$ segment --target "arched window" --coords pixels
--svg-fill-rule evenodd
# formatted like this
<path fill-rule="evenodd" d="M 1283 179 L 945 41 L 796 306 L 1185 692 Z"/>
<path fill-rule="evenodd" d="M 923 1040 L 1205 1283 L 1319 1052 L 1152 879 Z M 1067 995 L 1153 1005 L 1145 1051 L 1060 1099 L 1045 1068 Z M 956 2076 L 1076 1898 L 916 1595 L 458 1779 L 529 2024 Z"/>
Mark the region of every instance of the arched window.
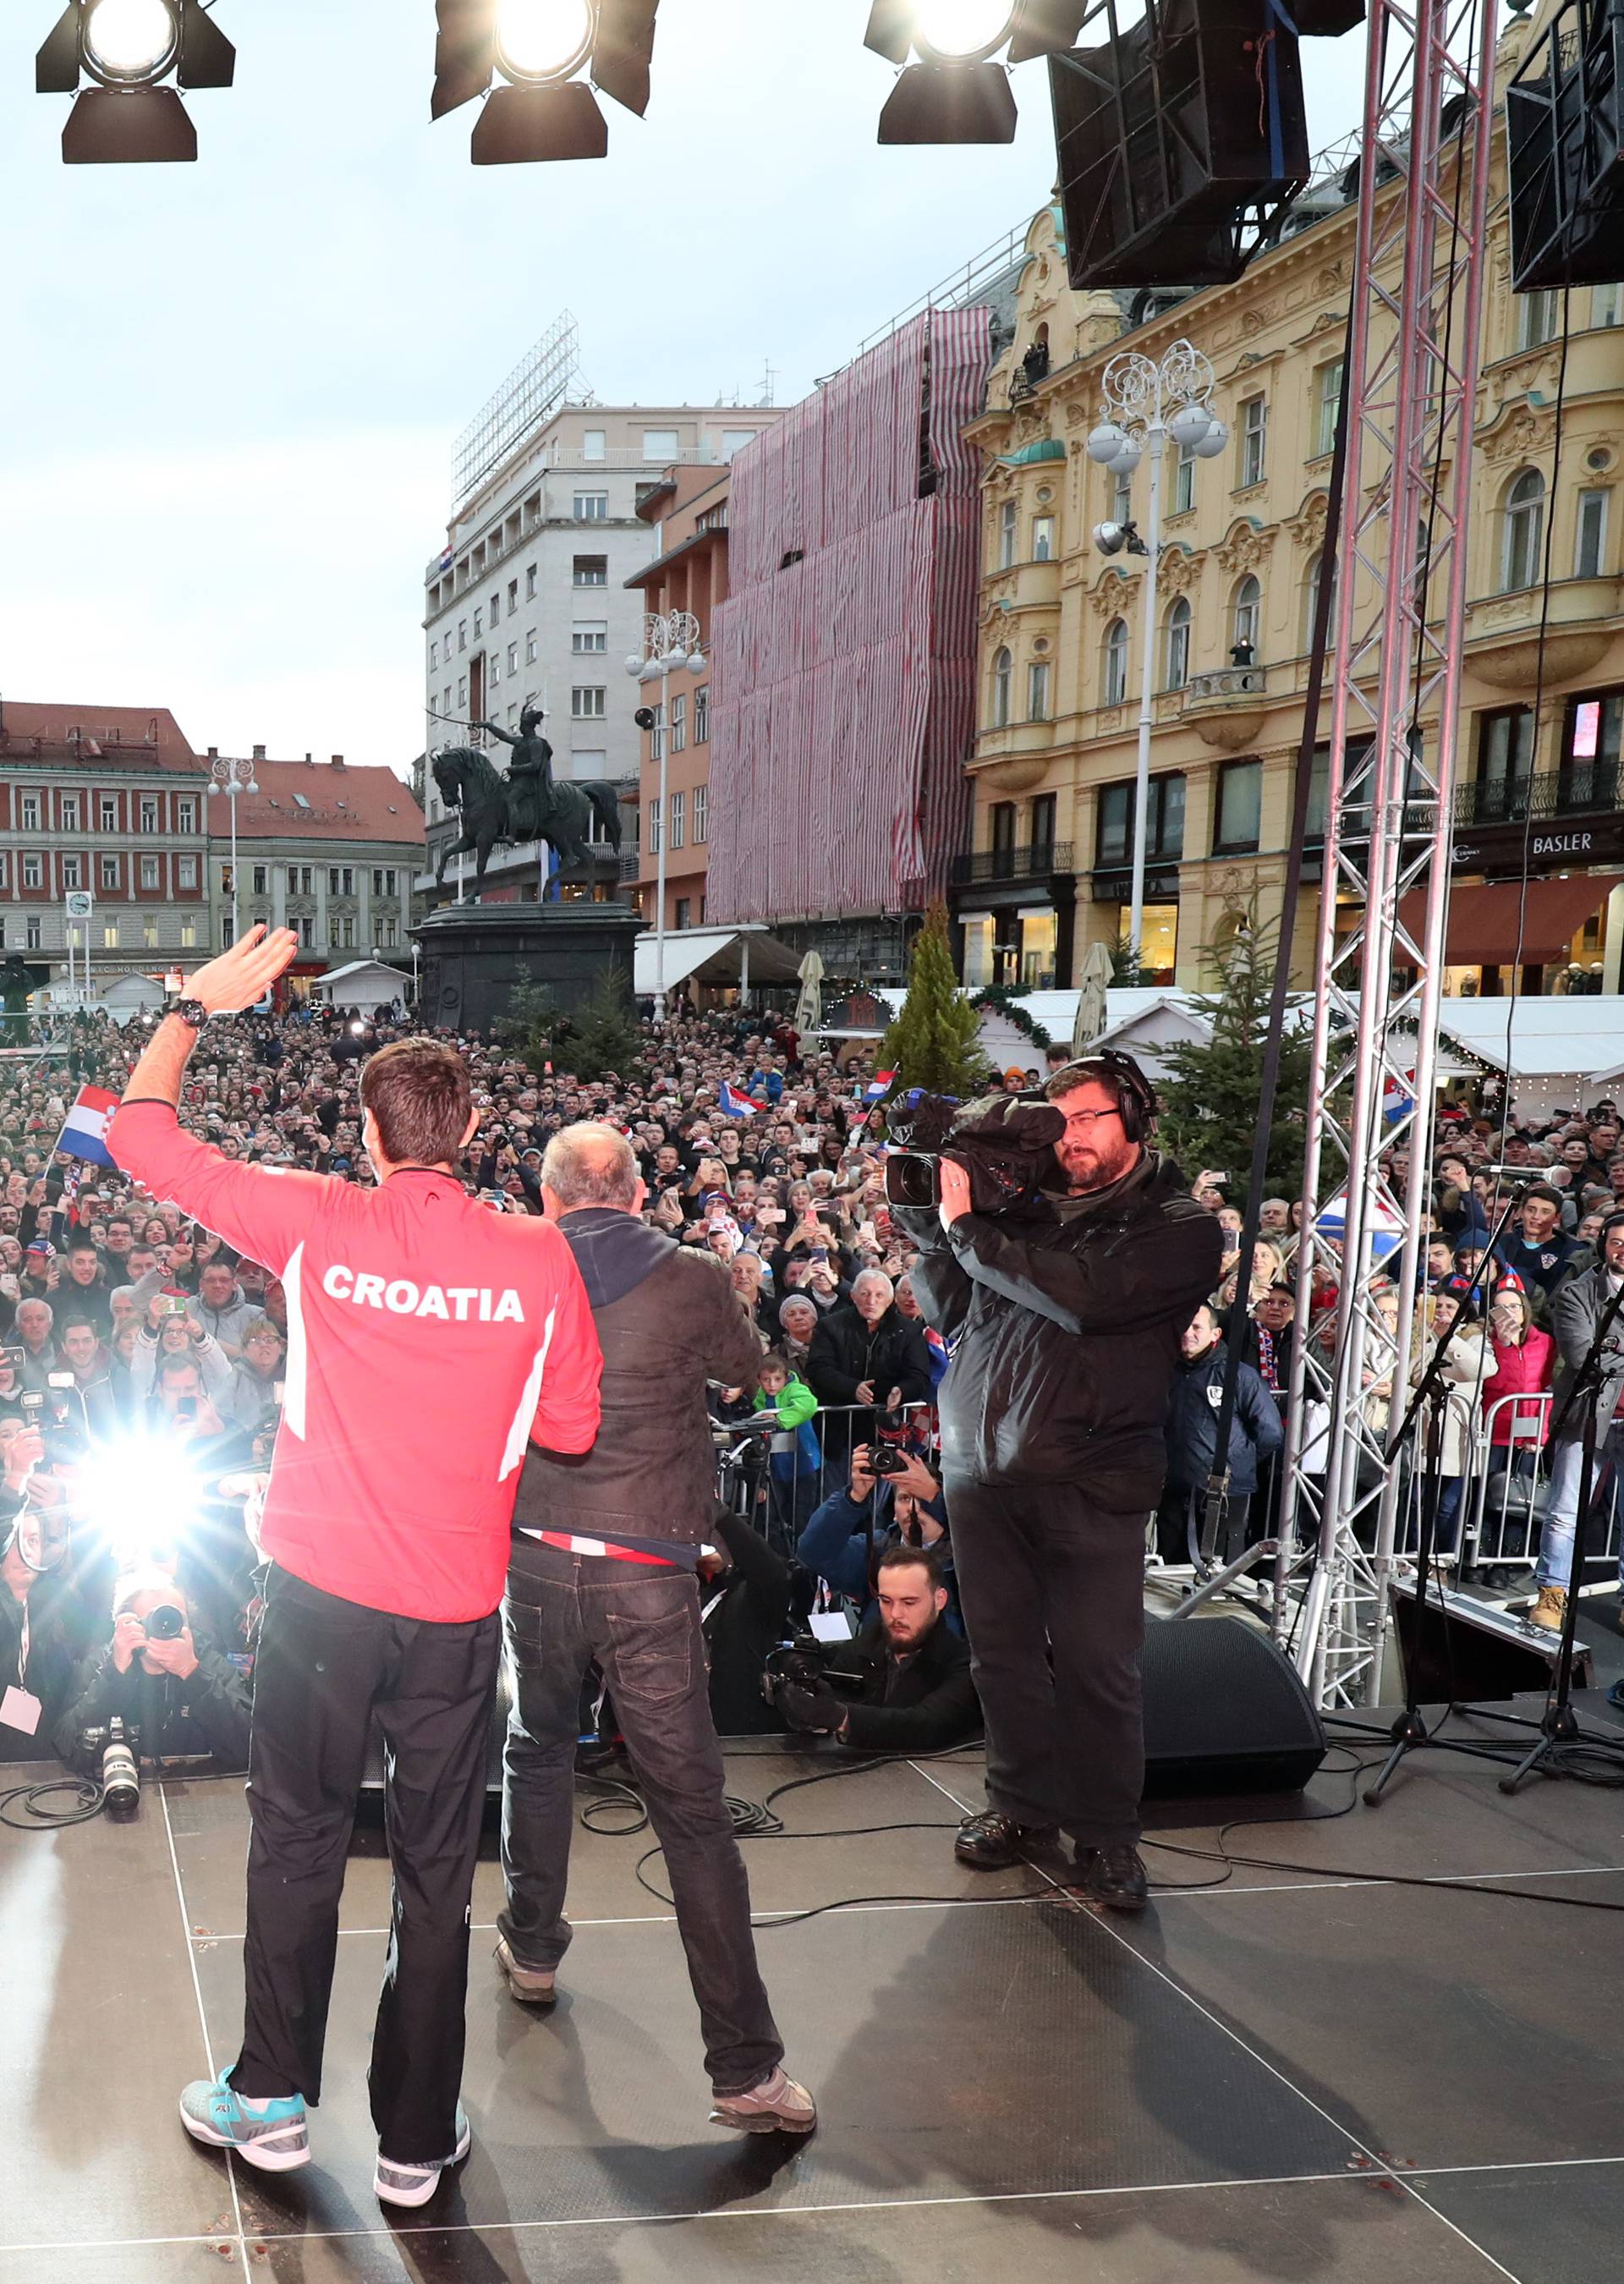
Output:
<path fill-rule="evenodd" d="M 1544 525 L 1545 481 L 1538 470 L 1525 469 L 1515 478 L 1505 495 L 1503 572 L 1503 590 L 1511 591 L 1533 586 L 1539 575 Z"/>
<path fill-rule="evenodd" d="M 992 725 L 997 729 L 1008 726 L 1011 720 L 1012 668 L 1011 653 L 1007 647 L 1002 647 L 995 653 L 992 673 Z"/>
<path fill-rule="evenodd" d="M 1248 575 L 1241 581 L 1235 591 L 1232 610 L 1232 645 L 1238 651 L 1244 647 L 1248 656 L 1239 663 L 1248 664 L 1255 661 L 1261 639 L 1261 590 L 1256 576 Z"/>
<path fill-rule="evenodd" d="M 1323 552 L 1313 557 L 1308 567 L 1304 588 L 1304 616 L 1301 647 L 1305 655 L 1312 651 L 1315 628 L 1317 615 L 1323 557 Z M 1333 652 L 1336 640 L 1337 597 L 1333 570 L 1327 637 L 1327 649 Z"/>
<path fill-rule="evenodd" d="M 1126 621 L 1119 616 L 1111 622 L 1105 639 L 1104 703 L 1109 707 L 1123 704 L 1127 694 L 1129 632 Z"/>
<path fill-rule="evenodd" d="M 1191 610 L 1188 598 L 1179 596 L 1169 609 L 1166 622 L 1166 664 L 1165 688 L 1171 690 L 1182 688 L 1189 679 Z"/>

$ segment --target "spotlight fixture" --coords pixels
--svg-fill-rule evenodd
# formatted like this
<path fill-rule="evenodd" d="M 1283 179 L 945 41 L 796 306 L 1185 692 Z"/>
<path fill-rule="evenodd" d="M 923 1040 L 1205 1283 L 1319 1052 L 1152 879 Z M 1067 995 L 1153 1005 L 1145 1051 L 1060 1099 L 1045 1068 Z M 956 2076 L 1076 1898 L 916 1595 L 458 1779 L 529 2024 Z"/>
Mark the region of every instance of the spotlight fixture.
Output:
<path fill-rule="evenodd" d="M 77 98 L 62 135 L 63 157 L 66 163 L 151 163 L 193 161 L 199 154 L 195 129 L 176 90 L 161 83 L 174 74 L 183 90 L 229 87 L 233 82 L 237 52 L 199 0 L 71 0 L 36 55 L 36 90 L 43 94 L 73 94 Z M 83 77 L 96 82 L 90 91 L 80 92 Z"/>
<path fill-rule="evenodd" d="M 1093 527 L 1091 535 L 1096 549 L 1110 557 L 1124 551 L 1130 554 L 1145 555 L 1148 550 L 1134 522 L 1130 520 L 1121 523 L 1104 521 Z"/>
<path fill-rule="evenodd" d="M 1008 143 L 1014 138 L 1018 113 L 1008 78 L 1009 65 L 1071 49 L 1095 0 L 873 0 L 864 44 L 903 69 L 881 113 L 878 139 L 881 145 Z"/>
<path fill-rule="evenodd" d="M 472 136 L 471 157 L 477 166 L 604 157 L 607 151 L 607 122 L 591 90 L 592 85 L 641 117 L 647 111 L 658 0 L 436 0 L 439 35 L 431 117 L 437 119 L 478 97 L 488 97 Z"/>

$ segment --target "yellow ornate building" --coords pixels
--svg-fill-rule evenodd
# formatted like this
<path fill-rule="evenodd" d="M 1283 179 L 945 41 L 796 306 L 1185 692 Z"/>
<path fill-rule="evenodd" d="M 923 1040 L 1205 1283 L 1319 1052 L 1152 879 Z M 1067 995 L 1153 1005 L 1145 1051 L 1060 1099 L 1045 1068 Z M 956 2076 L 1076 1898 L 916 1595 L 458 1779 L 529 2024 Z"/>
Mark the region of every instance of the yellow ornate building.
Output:
<path fill-rule="evenodd" d="M 955 868 L 966 982 L 1073 983 L 1088 945 L 1126 936 L 1140 677 L 1142 558 L 1098 552 L 1092 527 L 1144 512 L 1148 466 L 1125 483 L 1086 458 L 1108 358 L 1128 347 L 1156 359 L 1187 336 L 1217 370 L 1214 407 L 1230 430 L 1223 455 L 1206 460 L 1167 445 L 1144 941 L 1146 979 L 1209 985 L 1207 949 L 1253 896 L 1267 920 L 1278 917 L 1330 472 L 1353 251 L 1355 208 L 1334 184 L 1306 194 L 1293 234 L 1255 261 L 1239 282 L 1177 298 L 1071 291 L 1056 207 L 1039 213 L 1029 233 L 1013 339 L 992 370 L 988 411 L 970 431 L 984 452 L 985 526 L 972 845 Z M 1624 689 L 1620 470 L 1624 435 L 1624 287 L 1576 288 L 1570 297 L 1558 468 L 1552 469 L 1563 328 L 1562 295 L 1511 293 L 1503 147 L 1495 151 L 1476 439 L 1448 988 L 1490 994 L 1508 988 L 1518 941 L 1514 890 L 1526 849 L 1534 880 L 1522 911 L 1523 989 L 1550 989 L 1575 961 L 1618 990 L 1624 949 L 1624 817 L 1618 772 Z M 1300 977 L 1313 965 L 1315 899 L 1306 895 L 1294 919 L 1293 960 Z M 1500 44 L 1500 84 L 1542 24 L 1540 16 L 1513 23 Z M 1548 622 L 1537 730 L 1533 715 L 1542 609 Z M 1550 514 L 1549 601 L 1542 583 Z M 1310 833 L 1323 831 L 1318 789 Z"/>

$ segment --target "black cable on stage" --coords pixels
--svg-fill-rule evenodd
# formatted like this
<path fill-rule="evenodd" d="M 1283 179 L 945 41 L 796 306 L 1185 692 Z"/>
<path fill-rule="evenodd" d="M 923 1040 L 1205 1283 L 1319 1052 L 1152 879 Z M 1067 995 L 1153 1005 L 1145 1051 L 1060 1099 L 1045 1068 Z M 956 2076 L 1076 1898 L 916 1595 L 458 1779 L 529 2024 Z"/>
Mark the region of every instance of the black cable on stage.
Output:
<path fill-rule="evenodd" d="M 0 1795 L 0 1824 L 20 1832 L 63 1828 L 90 1820 L 104 1811 L 105 1797 L 100 1785 L 92 1779 L 67 1777 L 11 1788 Z M 59 1793 L 73 1793 L 75 1805 L 66 1810 L 51 1810 L 37 1804 Z M 12 1814 L 13 1803 L 21 1803 L 21 1814 Z"/>

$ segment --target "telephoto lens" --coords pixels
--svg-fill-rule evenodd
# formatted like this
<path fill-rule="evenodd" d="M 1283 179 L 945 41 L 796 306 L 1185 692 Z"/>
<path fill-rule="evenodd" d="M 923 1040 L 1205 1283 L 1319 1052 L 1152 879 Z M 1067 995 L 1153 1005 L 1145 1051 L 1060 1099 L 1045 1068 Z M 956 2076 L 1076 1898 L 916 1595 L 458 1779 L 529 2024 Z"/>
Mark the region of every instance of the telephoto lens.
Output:
<path fill-rule="evenodd" d="M 149 1639 L 168 1641 L 178 1639 L 184 1630 L 185 1619 L 181 1610 L 175 1605 L 159 1605 L 149 1613 L 144 1622 L 144 1631 Z"/>
<path fill-rule="evenodd" d="M 126 1737 L 122 1720 L 115 1716 L 110 1725 L 108 1740 L 102 1756 L 101 1773 L 104 1803 L 110 1818 L 127 1820 L 137 1813 L 139 1805 L 140 1784 L 137 1764 Z"/>

